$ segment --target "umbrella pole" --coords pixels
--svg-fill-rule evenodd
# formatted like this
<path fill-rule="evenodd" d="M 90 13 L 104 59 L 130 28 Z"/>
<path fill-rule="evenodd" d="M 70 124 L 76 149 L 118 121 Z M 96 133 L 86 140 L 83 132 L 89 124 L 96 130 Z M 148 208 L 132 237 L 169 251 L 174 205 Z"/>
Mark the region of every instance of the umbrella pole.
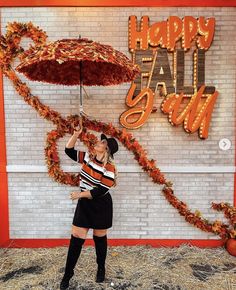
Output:
<path fill-rule="evenodd" d="M 83 101 L 82 97 L 83 99 L 82 92 L 82 59 L 80 62 L 80 103 L 79 114 L 80 118 L 82 116 L 83 108 Z M 81 39 L 81 35 L 79 35 L 79 39 Z"/>
<path fill-rule="evenodd" d="M 83 99 L 82 92 L 82 75 L 81 77 L 82 69 L 82 61 L 80 61 L 80 117 L 82 115 L 83 107 L 83 102 L 82 97 Z"/>

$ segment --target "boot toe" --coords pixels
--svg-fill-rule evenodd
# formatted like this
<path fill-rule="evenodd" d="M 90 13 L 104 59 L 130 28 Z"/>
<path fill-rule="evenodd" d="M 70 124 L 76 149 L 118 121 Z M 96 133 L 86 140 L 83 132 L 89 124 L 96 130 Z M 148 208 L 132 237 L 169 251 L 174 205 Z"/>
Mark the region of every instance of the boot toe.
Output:
<path fill-rule="evenodd" d="M 104 281 L 104 278 L 100 277 L 97 277 L 96 280 L 96 282 L 100 283 Z"/>
<path fill-rule="evenodd" d="M 105 278 L 105 268 L 98 268 L 96 276 L 96 282 L 103 282 Z"/>
<path fill-rule="evenodd" d="M 69 282 L 67 281 L 62 281 L 60 284 L 60 290 L 63 290 L 68 289 L 69 285 Z"/>
<path fill-rule="evenodd" d="M 64 275 L 62 280 L 60 284 L 60 290 L 68 289 L 69 287 L 69 282 L 73 275 L 74 275 L 74 271 L 68 276 Z"/>

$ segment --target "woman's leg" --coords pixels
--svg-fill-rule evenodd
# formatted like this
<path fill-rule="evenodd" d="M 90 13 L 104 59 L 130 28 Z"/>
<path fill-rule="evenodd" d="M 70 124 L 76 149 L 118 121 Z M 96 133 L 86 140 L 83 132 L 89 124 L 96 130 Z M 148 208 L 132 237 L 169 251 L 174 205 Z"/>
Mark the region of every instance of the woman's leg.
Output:
<path fill-rule="evenodd" d="M 94 229 L 93 232 L 93 239 L 95 243 L 96 257 L 96 261 L 98 265 L 97 273 L 96 278 L 96 282 L 103 282 L 105 278 L 105 262 L 107 254 L 107 229 Z"/>
<path fill-rule="evenodd" d="M 76 237 L 80 237 L 81 238 L 86 239 L 89 228 L 79 227 L 72 225 L 71 232 L 72 235 Z"/>
<path fill-rule="evenodd" d="M 68 250 L 66 262 L 65 271 L 63 278 L 60 285 L 60 289 L 67 289 L 69 286 L 69 282 L 70 278 L 74 275 L 74 268 L 80 255 L 82 247 L 85 241 L 87 233 L 89 229 L 87 228 L 77 227 L 73 225 L 72 226 L 72 230 L 70 242 Z"/>
<path fill-rule="evenodd" d="M 98 236 L 103 236 L 107 234 L 107 229 L 93 229 L 93 235 Z"/>

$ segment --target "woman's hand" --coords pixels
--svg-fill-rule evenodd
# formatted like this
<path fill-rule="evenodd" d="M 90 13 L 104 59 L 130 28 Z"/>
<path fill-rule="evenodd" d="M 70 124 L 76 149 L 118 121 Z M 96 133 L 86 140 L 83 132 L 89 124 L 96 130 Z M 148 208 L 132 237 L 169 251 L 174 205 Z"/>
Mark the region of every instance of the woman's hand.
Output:
<path fill-rule="evenodd" d="M 70 195 L 70 199 L 74 200 L 77 199 L 81 198 L 80 192 L 72 192 Z"/>
<path fill-rule="evenodd" d="M 82 118 L 80 118 L 79 123 L 79 129 L 78 127 L 74 128 L 74 133 L 72 134 L 78 138 L 81 133 L 83 129 L 82 122 Z"/>
<path fill-rule="evenodd" d="M 92 197 L 90 191 L 83 191 L 79 192 L 73 192 L 70 194 L 70 198 L 73 200 L 76 199 L 85 198 L 92 199 Z"/>

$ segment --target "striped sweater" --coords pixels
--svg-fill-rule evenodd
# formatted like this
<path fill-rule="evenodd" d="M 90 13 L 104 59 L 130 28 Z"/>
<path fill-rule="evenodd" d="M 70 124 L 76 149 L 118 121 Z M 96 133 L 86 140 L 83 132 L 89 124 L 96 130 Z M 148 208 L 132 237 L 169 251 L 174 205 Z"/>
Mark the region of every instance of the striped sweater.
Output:
<path fill-rule="evenodd" d="M 115 169 L 113 164 L 107 163 L 103 169 L 103 162 L 98 160 L 96 156 L 94 161 L 90 160 L 88 152 L 77 150 L 73 148 L 75 147 L 69 148 L 65 147 L 65 153 L 73 160 L 77 162 L 82 164 L 80 175 L 80 188 L 83 192 L 89 190 L 91 194 L 93 199 L 100 196 L 104 195 L 114 184 L 114 177 Z"/>

